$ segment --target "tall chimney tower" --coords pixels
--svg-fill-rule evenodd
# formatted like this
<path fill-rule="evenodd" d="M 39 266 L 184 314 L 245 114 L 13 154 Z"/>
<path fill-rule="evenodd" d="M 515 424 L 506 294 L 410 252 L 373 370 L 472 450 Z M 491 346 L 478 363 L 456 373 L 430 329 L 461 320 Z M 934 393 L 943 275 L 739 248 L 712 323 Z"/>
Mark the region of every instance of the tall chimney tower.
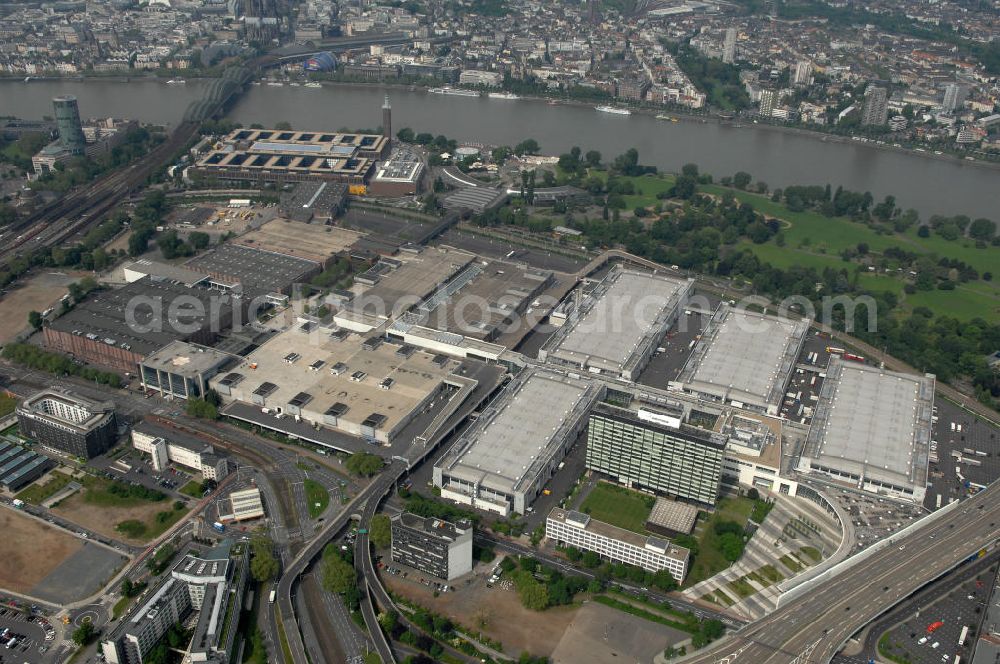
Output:
<path fill-rule="evenodd" d="M 386 94 L 382 108 L 382 121 L 383 135 L 390 143 L 392 140 L 391 113 L 391 107 L 388 94 Z"/>

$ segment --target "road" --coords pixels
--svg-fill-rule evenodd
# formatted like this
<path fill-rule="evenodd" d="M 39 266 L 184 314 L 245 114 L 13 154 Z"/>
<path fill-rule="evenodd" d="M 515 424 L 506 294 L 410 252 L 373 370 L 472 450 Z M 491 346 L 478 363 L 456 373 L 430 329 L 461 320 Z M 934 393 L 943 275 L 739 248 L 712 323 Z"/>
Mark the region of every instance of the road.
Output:
<path fill-rule="evenodd" d="M 683 661 L 692 664 L 826 664 L 851 636 L 885 611 L 982 548 L 994 546 L 1000 536 L 1000 481 L 963 502 L 950 517 L 928 523 L 908 534 L 890 539 L 890 544 L 832 578 L 822 582 L 809 592 L 789 602 L 768 616 Z"/>

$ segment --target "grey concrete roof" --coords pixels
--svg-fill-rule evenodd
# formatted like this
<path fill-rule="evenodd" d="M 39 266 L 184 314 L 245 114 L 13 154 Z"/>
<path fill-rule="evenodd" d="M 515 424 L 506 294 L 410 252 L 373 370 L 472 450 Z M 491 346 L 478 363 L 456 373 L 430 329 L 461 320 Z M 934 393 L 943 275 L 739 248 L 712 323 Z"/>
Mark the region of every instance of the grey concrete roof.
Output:
<path fill-rule="evenodd" d="M 546 349 L 546 357 L 574 364 L 588 364 L 611 370 L 622 370 L 644 341 L 660 327 L 658 323 L 676 308 L 688 286 L 686 281 L 664 276 L 625 270 L 615 270 L 595 291 L 590 302 L 581 305 L 581 315 L 566 322 L 566 326 L 555 334 Z"/>
<path fill-rule="evenodd" d="M 780 404 L 783 390 L 794 367 L 794 362 L 808 329 L 807 321 L 796 321 L 730 307 L 724 304 L 715 315 L 678 379 L 687 388 L 762 406 Z"/>
<path fill-rule="evenodd" d="M 535 462 L 548 456 L 559 445 L 564 425 L 570 426 L 586 413 L 596 396 L 596 390 L 588 382 L 541 371 L 534 371 L 509 386 L 499 405 L 485 411 L 474 427 L 459 440 L 442 461 L 446 474 L 513 495 L 523 479 L 537 472 Z"/>
<path fill-rule="evenodd" d="M 831 361 L 808 437 L 805 455 L 821 466 L 905 487 L 924 484 L 926 480 L 934 386 L 934 379 L 884 370 L 836 358 Z"/>

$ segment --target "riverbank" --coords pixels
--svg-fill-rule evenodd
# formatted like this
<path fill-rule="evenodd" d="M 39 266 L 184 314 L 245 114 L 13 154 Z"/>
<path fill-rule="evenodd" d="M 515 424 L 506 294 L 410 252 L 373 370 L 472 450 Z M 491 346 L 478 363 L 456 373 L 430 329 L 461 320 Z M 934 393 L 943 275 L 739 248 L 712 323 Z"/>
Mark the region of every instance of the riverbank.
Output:
<path fill-rule="evenodd" d="M 1000 171 L 1000 153 L 995 162 L 982 159 L 971 160 L 951 153 L 936 154 L 930 148 L 918 148 L 898 147 L 884 142 L 880 144 L 873 139 L 835 134 L 797 126 L 781 125 L 753 120 L 737 119 L 717 114 L 699 114 L 666 107 L 655 108 L 644 106 L 638 107 L 601 100 L 579 100 L 556 96 L 534 95 L 518 95 L 518 101 L 522 101 L 577 108 L 592 108 L 603 103 L 616 105 L 629 110 L 632 115 L 640 115 L 655 118 L 659 115 L 675 117 L 678 121 L 705 124 L 711 124 L 738 129 L 752 127 L 756 129 L 783 133 L 815 139 L 821 142 L 851 145 L 923 158 Z M 431 95 L 429 86 L 386 82 L 353 82 L 321 80 L 322 87 L 336 87 L 366 89 L 404 90 L 414 93 L 423 92 Z M 484 92 L 479 95 L 488 99 Z M 418 132 L 422 128 L 414 127 Z"/>

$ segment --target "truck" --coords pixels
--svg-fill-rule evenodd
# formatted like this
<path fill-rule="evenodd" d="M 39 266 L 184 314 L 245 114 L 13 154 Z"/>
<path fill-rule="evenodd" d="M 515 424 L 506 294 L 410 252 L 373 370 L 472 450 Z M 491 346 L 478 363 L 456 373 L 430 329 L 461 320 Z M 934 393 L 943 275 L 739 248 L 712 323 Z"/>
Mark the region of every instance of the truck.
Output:
<path fill-rule="evenodd" d="M 218 532 L 220 533 L 225 532 L 225 528 L 224 524 L 218 521 L 217 521 L 212 524 L 212 528 Z"/>
<path fill-rule="evenodd" d="M 959 646 L 963 646 L 968 635 L 969 631 L 969 627 L 967 625 L 962 628 L 959 638 L 958 643 Z"/>
<path fill-rule="evenodd" d="M 17 509 L 23 509 L 23 508 L 25 504 L 23 500 L 19 499 L 15 499 L 12 501 L 12 505 Z"/>
<path fill-rule="evenodd" d="M 937 630 L 944 625 L 943 621 L 936 621 L 927 626 L 926 632 L 927 634 L 931 634 Z"/>
<path fill-rule="evenodd" d="M 274 604 L 276 600 L 276 590 L 272 590 L 270 591 L 269 600 L 269 604 Z"/>

